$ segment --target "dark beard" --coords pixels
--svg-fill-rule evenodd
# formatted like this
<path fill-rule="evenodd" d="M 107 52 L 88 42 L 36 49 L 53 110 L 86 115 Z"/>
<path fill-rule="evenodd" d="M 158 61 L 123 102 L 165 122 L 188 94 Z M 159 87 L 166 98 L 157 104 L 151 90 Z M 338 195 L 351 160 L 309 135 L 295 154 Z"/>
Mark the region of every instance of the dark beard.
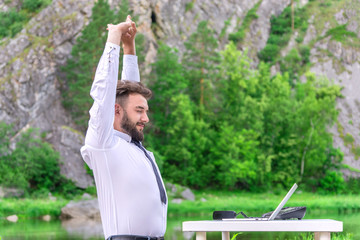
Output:
<path fill-rule="evenodd" d="M 135 124 L 130 121 L 126 112 L 127 111 L 124 111 L 124 115 L 122 119 L 120 124 L 122 129 L 126 132 L 125 133 L 129 134 L 133 140 L 140 141 L 140 142 L 143 141 L 144 137 L 144 136 L 143 132 L 138 131 L 136 127 L 136 122 Z"/>

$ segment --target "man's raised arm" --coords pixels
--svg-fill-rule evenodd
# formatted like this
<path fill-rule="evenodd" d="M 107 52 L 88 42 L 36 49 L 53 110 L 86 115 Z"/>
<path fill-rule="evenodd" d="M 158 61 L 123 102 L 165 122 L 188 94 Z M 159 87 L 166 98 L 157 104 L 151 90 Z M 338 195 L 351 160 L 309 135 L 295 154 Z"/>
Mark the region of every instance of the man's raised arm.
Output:
<path fill-rule="evenodd" d="M 110 147 L 112 143 L 112 139 L 114 115 L 114 111 L 116 92 L 116 88 L 118 77 L 119 62 L 120 42 L 123 35 L 129 34 L 129 29 L 131 26 L 131 22 L 127 21 L 116 25 L 108 24 L 108 36 L 106 45 L 103 53 L 98 65 L 90 93 L 91 97 L 94 99 L 94 103 L 90 111 L 90 118 L 89 125 L 85 140 L 85 144 L 95 148 L 100 148 L 102 149 Z"/>
<path fill-rule="evenodd" d="M 128 31 L 127 34 L 122 35 L 121 39 L 124 53 L 123 64 L 123 69 L 121 79 L 124 80 L 128 80 L 133 81 L 140 82 L 140 77 L 137 58 L 136 54 L 135 43 L 135 37 L 137 32 L 136 25 L 133 21 L 132 21 L 130 16 L 128 16 L 126 20 L 127 22 L 131 23 L 131 26 Z"/>

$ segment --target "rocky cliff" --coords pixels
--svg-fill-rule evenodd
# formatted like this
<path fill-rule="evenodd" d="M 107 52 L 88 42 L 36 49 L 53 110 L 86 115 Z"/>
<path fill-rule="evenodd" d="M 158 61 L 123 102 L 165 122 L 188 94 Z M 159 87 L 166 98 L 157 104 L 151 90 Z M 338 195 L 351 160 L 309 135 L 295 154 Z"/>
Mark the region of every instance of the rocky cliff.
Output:
<path fill-rule="evenodd" d="M 69 115 L 62 106 L 57 74 L 58 68 L 65 63 L 69 57 L 74 42 L 91 15 L 92 3 L 88 1 L 53 1 L 53 3 L 42 11 L 29 22 L 21 32 L 12 39 L 4 39 L 1 44 L 0 51 L 0 120 L 14 125 L 16 131 L 22 131 L 30 127 L 35 127 L 47 133 L 47 140 L 61 153 L 61 172 L 76 183 L 80 187 L 85 188 L 93 184 L 92 178 L 86 172 L 79 150 L 83 143 L 83 134 L 76 131 Z"/>
<path fill-rule="evenodd" d="M 84 188 L 93 184 L 91 177 L 86 174 L 80 154 L 79 149 L 83 142 L 83 133 L 78 132 L 69 115 L 62 106 L 58 70 L 69 58 L 72 47 L 84 26 L 88 23 L 94 1 L 54 0 L 51 4 L 35 16 L 20 33 L 11 39 L 7 38 L 1 41 L 0 50 L 0 121 L 14 124 L 17 132 L 32 126 L 47 132 L 47 139 L 62 155 L 62 173 L 76 182 L 78 186 Z M 319 21 L 316 11 L 309 21 L 309 27 L 302 43 L 315 42 L 311 51 L 311 70 L 317 74 L 326 76 L 344 87 L 343 92 L 344 98 L 337 101 L 340 112 L 338 124 L 330 129 L 334 134 L 334 144 L 345 153 L 345 162 L 350 168 L 346 171 L 347 175 L 360 176 L 360 161 L 358 161 L 360 140 L 360 98 L 358 94 L 360 90 L 360 51 L 359 46 L 349 46 L 333 40 L 329 37 L 320 39 L 319 36 L 324 36 L 333 21 L 343 24 L 347 23 L 348 30 L 355 32 L 360 38 L 359 13 L 355 8 L 349 8 L 350 4 L 357 4 L 356 0 L 346 0 L 335 9 L 333 15 L 321 25 L 315 23 Z M 185 1 L 177 0 L 172 1 L 164 0 L 131 0 L 130 5 L 135 14 L 139 16 L 138 29 L 146 38 L 146 50 L 145 54 L 147 66 L 156 59 L 157 40 L 162 40 L 170 46 L 178 48 L 181 53 L 184 49 L 183 43 L 196 29 L 199 21 L 208 20 L 218 37 L 225 26 L 225 21 L 230 21 L 225 31 L 229 33 L 234 32 L 246 15 L 260 0 L 249 0 L 237 1 L 229 0 L 221 1 L 189 0 Z M 262 0 L 257 10 L 258 18 L 253 20 L 246 35 L 244 48 L 248 48 L 250 56 L 254 59 L 254 64 L 258 62 L 256 53 L 264 47 L 269 36 L 271 16 L 279 14 L 290 4 L 290 0 Z M 9 7 L 4 1 L 0 1 L 0 10 L 5 11 Z M 109 4 L 113 7 L 119 6 L 120 0 L 111 0 Z M 350 134 L 353 140 L 349 143 L 343 139 Z M 298 3 L 305 7 L 308 0 L 303 0 Z M 221 42 L 220 49 L 227 42 Z M 148 66 L 145 71 L 151 71 Z"/>

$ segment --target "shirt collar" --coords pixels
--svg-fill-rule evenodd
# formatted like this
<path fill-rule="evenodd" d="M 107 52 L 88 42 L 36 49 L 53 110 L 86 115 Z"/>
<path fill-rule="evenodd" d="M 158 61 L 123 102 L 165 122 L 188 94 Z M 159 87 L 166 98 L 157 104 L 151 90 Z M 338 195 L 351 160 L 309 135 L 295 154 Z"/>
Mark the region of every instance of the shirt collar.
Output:
<path fill-rule="evenodd" d="M 127 134 L 114 129 L 114 134 L 119 137 L 130 143 L 131 141 L 131 136 L 130 136 Z"/>

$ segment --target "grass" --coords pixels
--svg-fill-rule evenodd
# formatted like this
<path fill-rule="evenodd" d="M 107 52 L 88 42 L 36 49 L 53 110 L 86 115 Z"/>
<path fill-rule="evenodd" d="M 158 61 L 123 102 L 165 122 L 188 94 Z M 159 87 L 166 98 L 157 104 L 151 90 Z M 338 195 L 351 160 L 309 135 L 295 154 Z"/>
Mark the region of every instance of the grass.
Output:
<path fill-rule="evenodd" d="M 61 199 L 52 201 L 48 199 L 0 199 L 0 218 L 16 214 L 20 219 L 29 218 L 34 218 L 46 215 L 48 215 L 56 217 L 60 216 L 61 212 L 61 208 L 65 206 L 70 200 L 65 200 Z"/>
<path fill-rule="evenodd" d="M 217 210 L 231 210 L 239 212 L 243 211 L 252 215 L 261 212 L 265 212 L 272 211 L 286 194 L 286 192 L 282 192 L 278 194 L 274 193 L 262 193 L 264 194 L 241 192 L 210 191 L 200 192 L 195 192 L 196 197 L 196 201 L 184 201 L 179 204 L 172 203 L 170 198 L 169 203 L 168 212 L 169 216 L 183 215 L 184 216 L 199 215 Z M 286 206 L 306 206 L 308 211 L 341 212 L 356 212 L 360 211 L 360 195 L 323 195 L 297 191 L 291 198 Z M 41 199 L 4 199 L 0 200 L 0 217 L 4 217 L 15 214 L 21 219 L 28 218 L 35 218 L 46 215 L 57 217 L 61 215 L 61 209 L 71 200 L 67 200 L 58 198 L 57 200 Z"/>
<path fill-rule="evenodd" d="M 273 211 L 280 201 L 285 196 L 286 192 L 277 195 L 273 193 L 259 194 L 240 192 L 200 192 L 196 194 L 196 202 L 184 201 L 180 204 L 169 204 L 169 214 L 177 214 L 182 215 L 208 213 L 217 210 L 247 211 L 250 215 L 259 212 L 264 212 Z M 298 190 L 291 198 L 287 204 L 287 206 L 306 206 L 308 211 L 345 212 L 360 211 L 360 195 L 323 195 L 311 193 L 302 193 Z M 202 201 L 201 199 L 206 199 L 206 201 Z"/>

